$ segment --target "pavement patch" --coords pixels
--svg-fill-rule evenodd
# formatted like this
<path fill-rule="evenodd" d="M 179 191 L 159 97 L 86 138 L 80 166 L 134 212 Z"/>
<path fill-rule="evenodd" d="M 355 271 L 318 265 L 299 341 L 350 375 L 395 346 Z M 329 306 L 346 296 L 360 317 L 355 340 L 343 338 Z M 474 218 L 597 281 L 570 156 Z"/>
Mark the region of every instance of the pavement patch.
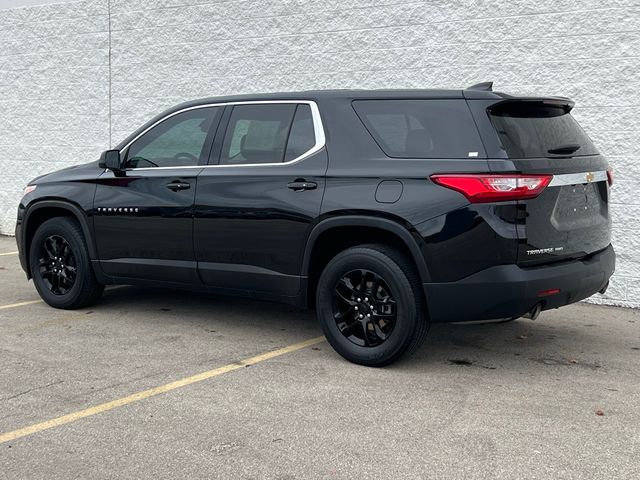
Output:
<path fill-rule="evenodd" d="M 88 408 L 19 429 L 0 434 L 0 444 L 21 438 L 42 431 L 70 423 L 91 416 L 111 410 L 193 384 L 243 368 L 251 366 L 319 343 L 324 341 L 324 337 L 316 337 L 251 357 L 185 378 L 123 397 Z"/>

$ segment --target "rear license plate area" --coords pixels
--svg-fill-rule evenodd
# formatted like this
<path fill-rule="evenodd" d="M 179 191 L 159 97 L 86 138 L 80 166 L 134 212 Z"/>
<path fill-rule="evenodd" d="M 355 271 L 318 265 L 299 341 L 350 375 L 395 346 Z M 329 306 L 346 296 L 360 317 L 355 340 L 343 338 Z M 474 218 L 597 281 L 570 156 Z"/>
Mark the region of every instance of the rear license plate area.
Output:
<path fill-rule="evenodd" d="M 552 218 L 557 229 L 560 230 L 575 228 L 581 220 L 591 219 L 595 216 L 599 216 L 602 205 L 600 196 L 597 190 L 597 184 L 593 183 L 585 184 L 570 185 L 561 187 L 557 199 Z"/>

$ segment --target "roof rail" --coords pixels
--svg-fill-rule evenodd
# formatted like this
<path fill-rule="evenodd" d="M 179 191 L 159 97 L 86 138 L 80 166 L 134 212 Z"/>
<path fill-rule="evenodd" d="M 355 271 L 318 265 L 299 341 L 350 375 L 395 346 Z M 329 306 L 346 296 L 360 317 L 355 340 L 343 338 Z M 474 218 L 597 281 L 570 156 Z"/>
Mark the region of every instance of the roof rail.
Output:
<path fill-rule="evenodd" d="M 474 90 L 489 91 L 493 91 L 492 86 L 493 88 L 493 82 L 491 81 L 489 82 L 484 82 L 472 85 L 472 86 L 466 88 L 466 90 Z"/>

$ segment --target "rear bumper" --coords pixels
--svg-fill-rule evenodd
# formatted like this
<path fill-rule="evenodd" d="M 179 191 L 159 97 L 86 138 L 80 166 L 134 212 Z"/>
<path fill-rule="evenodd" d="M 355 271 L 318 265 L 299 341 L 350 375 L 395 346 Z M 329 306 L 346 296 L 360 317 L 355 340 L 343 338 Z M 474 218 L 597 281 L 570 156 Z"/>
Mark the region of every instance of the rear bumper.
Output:
<path fill-rule="evenodd" d="M 615 269 L 615 254 L 613 248 L 610 244 L 606 249 L 584 259 L 540 267 L 522 268 L 514 264 L 491 267 L 456 282 L 438 283 L 427 283 L 423 285 L 432 322 L 451 322 L 507 318 L 521 316 L 530 311 L 536 304 L 542 302 L 542 310 L 561 307 L 584 299 L 604 288 Z M 550 289 L 560 289 L 560 294 L 540 298 L 537 293 Z"/>

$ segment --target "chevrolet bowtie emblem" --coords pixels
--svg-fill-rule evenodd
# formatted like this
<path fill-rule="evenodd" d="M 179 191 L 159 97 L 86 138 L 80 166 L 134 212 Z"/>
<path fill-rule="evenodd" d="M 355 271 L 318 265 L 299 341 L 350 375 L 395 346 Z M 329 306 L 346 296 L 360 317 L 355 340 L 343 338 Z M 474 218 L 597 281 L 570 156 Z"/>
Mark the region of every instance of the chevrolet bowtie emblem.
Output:
<path fill-rule="evenodd" d="M 595 177 L 595 176 L 592 172 L 588 172 L 586 175 L 586 179 L 589 183 L 593 181 Z"/>

